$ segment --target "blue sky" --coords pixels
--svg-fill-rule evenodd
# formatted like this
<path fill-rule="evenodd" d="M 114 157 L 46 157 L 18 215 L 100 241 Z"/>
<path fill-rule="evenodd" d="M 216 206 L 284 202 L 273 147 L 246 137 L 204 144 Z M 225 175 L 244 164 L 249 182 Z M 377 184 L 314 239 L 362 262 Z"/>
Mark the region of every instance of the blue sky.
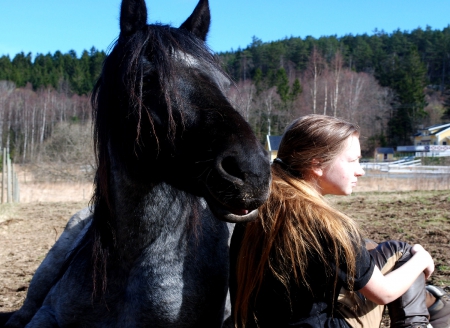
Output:
<path fill-rule="evenodd" d="M 292 36 L 304 38 L 309 35 L 317 38 L 321 36 L 372 33 L 376 27 L 389 33 L 397 29 L 410 31 L 416 28 L 429 26 L 434 29 L 442 29 L 450 24 L 450 0 L 271 0 L 210 0 L 212 23 L 207 43 L 215 52 L 228 51 L 233 49 L 244 48 L 251 43 L 252 37 L 256 36 L 264 42 L 273 41 Z M 88 50 L 93 46 L 100 50 L 106 50 L 118 35 L 119 31 L 118 25 L 120 0 L 0 0 L 0 56 L 8 54 L 12 57 L 22 51 L 26 53 L 53 53 L 58 50 L 66 53 L 73 48 L 79 56 L 84 49 Z M 189 16 L 198 0 L 147 0 L 149 22 L 170 23 L 177 27 Z"/>

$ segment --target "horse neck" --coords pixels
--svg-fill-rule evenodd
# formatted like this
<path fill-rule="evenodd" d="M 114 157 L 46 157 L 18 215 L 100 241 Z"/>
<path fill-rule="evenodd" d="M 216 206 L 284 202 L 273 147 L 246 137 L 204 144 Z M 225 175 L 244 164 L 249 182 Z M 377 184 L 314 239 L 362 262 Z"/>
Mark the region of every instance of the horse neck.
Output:
<path fill-rule="evenodd" d="M 131 180 L 122 172 L 113 172 L 111 189 L 114 208 L 115 231 L 117 250 L 128 256 L 138 253 L 152 243 L 159 242 L 164 244 L 179 243 L 183 236 L 195 229 L 195 223 L 201 210 L 206 206 L 203 200 L 163 182 L 157 183 L 151 186 Z"/>

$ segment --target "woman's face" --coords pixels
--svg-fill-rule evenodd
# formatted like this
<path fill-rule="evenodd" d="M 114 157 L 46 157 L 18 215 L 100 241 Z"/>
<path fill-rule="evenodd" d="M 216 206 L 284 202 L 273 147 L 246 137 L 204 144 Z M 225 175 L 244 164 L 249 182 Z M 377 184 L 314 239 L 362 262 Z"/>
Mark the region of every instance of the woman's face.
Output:
<path fill-rule="evenodd" d="M 343 150 L 327 167 L 323 168 L 321 174 L 318 178 L 317 182 L 318 182 L 319 191 L 324 195 L 328 194 L 339 195 L 348 195 L 352 193 L 354 187 L 356 187 L 358 177 L 366 174 L 359 164 L 359 160 L 361 157 L 361 153 L 359 139 L 356 135 L 352 135 L 347 139 L 346 144 Z"/>

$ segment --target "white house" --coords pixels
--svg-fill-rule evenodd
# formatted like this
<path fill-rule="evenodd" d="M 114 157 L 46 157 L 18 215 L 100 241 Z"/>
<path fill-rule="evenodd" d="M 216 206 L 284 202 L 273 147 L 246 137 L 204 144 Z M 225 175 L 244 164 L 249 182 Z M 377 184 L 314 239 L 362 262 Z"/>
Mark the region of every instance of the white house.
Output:
<path fill-rule="evenodd" d="M 450 123 L 445 123 L 447 124 L 442 124 L 430 126 L 425 128 L 419 129 L 417 133 L 413 136 L 414 140 L 414 146 L 401 146 L 397 147 L 397 152 L 416 152 L 416 156 L 450 156 Z"/>

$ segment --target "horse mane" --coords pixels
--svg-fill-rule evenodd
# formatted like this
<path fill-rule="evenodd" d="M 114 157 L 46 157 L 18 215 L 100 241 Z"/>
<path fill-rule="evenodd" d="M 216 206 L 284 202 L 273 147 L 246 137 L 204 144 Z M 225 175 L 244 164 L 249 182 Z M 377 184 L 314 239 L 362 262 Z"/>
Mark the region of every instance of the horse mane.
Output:
<path fill-rule="evenodd" d="M 207 68 L 219 71 L 225 75 L 218 60 L 205 43 L 186 30 L 174 28 L 168 25 L 157 24 L 149 25 L 131 35 L 120 35 L 111 52 L 105 60 L 101 74 L 93 90 L 91 101 L 93 114 L 94 145 L 96 157 L 97 169 L 94 182 L 94 192 L 90 204 L 94 211 L 92 225 L 81 244 L 92 243 L 92 259 L 94 290 L 94 297 L 100 286 L 102 295 L 106 289 L 106 268 L 116 246 L 115 234 L 114 209 L 110 195 L 110 152 L 112 131 L 117 134 L 115 127 L 122 125 L 124 117 L 133 118 L 135 132 L 134 140 L 130 140 L 130 147 L 134 147 L 136 157 L 141 145 L 141 129 L 144 119 L 150 128 L 159 153 L 160 137 L 166 138 L 173 142 L 178 128 L 173 115 L 174 106 L 180 107 L 182 129 L 184 125 L 182 111 L 185 102 L 176 90 L 175 79 L 181 72 L 182 65 L 176 62 L 176 56 L 190 56 Z M 165 136 L 157 136 L 151 107 L 144 103 L 146 78 L 150 69 L 156 76 L 161 92 L 161 96 L 166 104 L 168 119 Z M 151 62 L 146 58 L 151 53 Z"/>

